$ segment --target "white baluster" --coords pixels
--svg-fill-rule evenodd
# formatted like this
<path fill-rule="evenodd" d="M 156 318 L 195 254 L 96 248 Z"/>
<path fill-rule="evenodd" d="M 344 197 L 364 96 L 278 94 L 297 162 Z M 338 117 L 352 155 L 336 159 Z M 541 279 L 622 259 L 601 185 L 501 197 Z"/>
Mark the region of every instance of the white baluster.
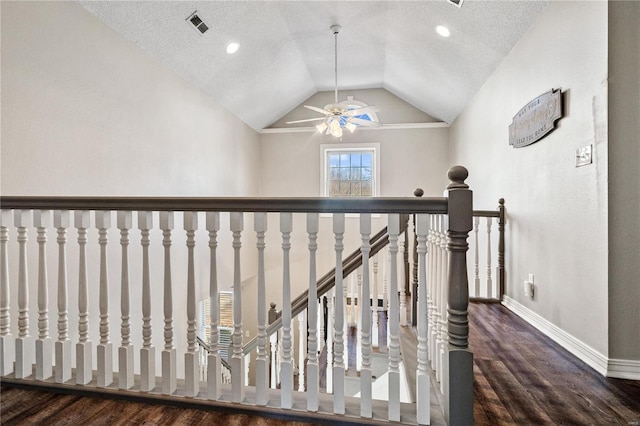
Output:
<path fill-rule="evenodd" d="M 447 227 L 445 221 L 447 220 L 447 216 L 443 215 L 441 217 L 441 229 L 442 231 L 441 240 L 442 263 L 440 267 L 442 271 L 439 297 L 440 315 L 438 319 L 439 323 L 438 355 L 439 353 L 438 362 L 439 370 L 436 375 L 440 380 L 441 386 L 445 383 L 442 379 L 445 373 L 444 354 L 448 339 L 447 338 L 447 302 L 448 280 L 448 257 L 449 253 L 447 247 L 447 236 L 446 231 Z"/>
<path fill-rule="evenodd" d="M 356 371 L 360 372 L 362 365 L 362 311 L 369 308 L 366 303 L 369 297 L 365 297 L 362 290 L 362 274 L 361 269 L 358 269 L 356 273 L 357 277 L 358 293 L 357 297 L 358 305 L 358 315 L 356 325 L 356 343 L 355 347 L 356 353 Z M 348 370 L 349 351 L 350 351 L 349 347 L 347 344 L 346 369 Z"/>
<path fill-rule="evenodd" d="M 334 393 L 333 379 L 334 363 L 333 341 L 335 322 L 334 295 L 335 290 L 331 289 L 327 294 L 327 335 L 326 346 L 327 350 L 326 375 L 326 393 L 330 394 Z"/>
<path fill-rule="evenodd" d="M 493 218 L 487 216 L 486 220 L 487 228 L 487 280 L 486 297 L 490 298 L 493 297 L 493 289 L 491 271 L 492 267 L 491 242 L 491 232 L 492 222 Z"/>
<path fill-rule="evenodd" d="M 382 310 L 385 311 L 388 309 L 389 288 L 387 284 L 387 276 L 389 273 L 388 264 L 391 260 L 388 255 L 387 250 L 383 249 L 382 252 Z"/>
<path fill-rule="evenodd" d="M 447 364 L 447 356 L 446 356 L 448 340 L 447 322 L 448 314 L 448 291 L 449 289 L 448 282 L 449 252 L 447 247 L 448 243 L 448 238 L 446 232 L 448 225 L 445 221 L 448 221 L 448 216 L 442 214 L 443 234 L 442 242 L 443 260 L 442 268 L 443 270 L 443 280 L 441 290 L 441 298 L 440 303 L 441 307 L 440 326 L 440 343 L 438 347 L 440 372 L 439 377 L 441 378 L 440 383 L 441 392 L 445 391 L 444 387 L 446 380 L 444 378 L 448 371 Z"/>
<path fill-rule="evenodd" d="M 230 227 L 233 236 L 234 262 L 234 277 L 233 286 L 234 292 L 233 313 L 234 329 L 232 337 L 232 346 L 233 350 L 230 364 L 232 377 L 232 402 L 242 402 L 244 398 L 243 376 L 244 372 L 244 356 L 242 350 L 242 322 L 241 261 L 240 253 L 241 245 L 241 233 L 243 230 L 243 213 L 233 212 L 230 215 Z"/>
<path fill-rule="evenodd" d="M 152 345 L 151 306 L 151 294 L 149 268 L 150 270 L 149 249 L 150 241 L 149 236 L 150 230 L 153 226 L 153 213 L 150 211 L 138 211 L 138 227 L 141 232 L 142 260 L 142 330 L 143 344 L 140 350 L 140 389 L 143 391 L 152 391 L 155 387 L 155 349 Z"/>
<path fill-rule="evenodd" d="M 307 362 L 307 410 L 315 412 L 319 410 L 319 376 L 318 353 L 318 336 L 317 329 L 319 321 L 318 310 L 318 305 L 316 269 L 317 236 L 319 229 L 319 215 L 316 213 L 307 213 L 307 230 L 309 241 L 308 246 L 310 257 L 308 295 L 308 316 L 309 320 Z M 302 359 L 300 370 L 304 371 L 304 364 Z M 301 333 L 301 346 L 305 339 Z"/>
<path fill-rule="evenodd" d="M 399 333 L 399 313 L 397 260 L 398 246 L 399 222 L 399 215 L 390 213 L 388 221 L 390 272 L 389 292 L 390 292 L 388 317 L 389 321 L 388 331 L 389 341 L 388 345 L 389 349 L 389 384 L 388 393 L 389 397 L 388 406 L 388 421 L 400 421 L 400 373 L 399 368 L 400 356 Z"/>
<path fill-rule="evenodd" d="M 170 211 L 160 211 L 159 216 L 160 228 L 163 232 L 164 262 L 163 286 L 164 290 L 163 306 L 164 320 L 164 347 L 161 360 L 162 364 L 162 393 L 166 395 L 171 395 L 176 391 L 177 387 L 176 350 L 173 343 L 173 308 L 172 285 L 171 260 L 170 250 L 171 248 L 171 235 L 174 228 L 174 212 Z"/>
<path fill-rule="evenodd" d="M 198 376 L 199 366 L 199 362 L 196 350 L 196 299 L 195 276 L 195 260 L 194 256 L 195 240 L 195 232 L 198 226 L 198 216 L 197 212 L 183 212 L 183 223 L 187 238 L 186 244 L 188 249 L 187 272 L 187 351 L 185 354 L 185 394 L 189 397 L 194 397 L 198 395 L 199 389 L 199 380 Z M 238 368 L 238 374 L 242 374 L 242 369 Z"/>
<path fill-rule="evenodd" d="M 350 308 L 348 318 L 348 322 L 349 326 L 356 326 L 357 319 L 356 308 L 356 296 L 355 292 L 356 288 L 356 279 L 355 274 L 351 274 L 349 278 L 349 306 Z"/>
<path fill-rule="evenodd" d="M 280 229 L 282 236 L 283 264 L 283 288 L 282 311 L 282 359 L 280 363 L 281 397 L 281 408 L 292 409 L 293 375 L 293 360 L 292 353 L 293 349 L 292 334 L 291 292 L 290 285 L 290 236 L 292 228 L 292 213 L 280 213 Z"/>
<path fill-rule="evenodd" d="M 334 309 L 335 317 L 334 331 L 335 353 L 335 358 L 333 368 L 333 377 L 334 413 L 339 414 L 345 414 L 345 398 L 344 379 L 345 375 L 344 342 L 344 326 L 345 322 L 344 313 L 345 308 L 344 303 L 344 288 L 342 268 L 342 254 L 344 247 L 343 242 L 345 227 L 345 217 L 343 213 L 333 213 L 333 230 L 335 237 L 335 253 L 336 257 L 335 268 L 335 305 Z"/>
<path fill-rule="evenodd" d="M 99 322 L 100 341 L 97 347 L 97 383 L 98 387 L 105 387 L 110 385 L 113 381 L 113 355 L 112 344 L 109 340 L 108 305 L 109 290 L 108 281 L 107 248 L 108 240 L 107 235 L 107 231 L 111 224 L 111 211 L 95 211 L 95 224 L 99 234 L 100 258 L 99 301 L 100 323 Z"/>
<path fill-rule="evenodd" d="M 126 390 L 134 386 L 134 348 L 130 341 L 131 332 L 130 317 L 129 264 L 128 247 L 130 242 L 129 237 L 129 233 L 132 228 L 132 211 L 117 211 L 117 226 L 120 231 L 121 259 L 121 286 L 120 290 L 121 330 L 121 344 L 118 350 L 118 388 Z"/>
<path fill-rule="evenodd" d="M 378 255 L 376 254 L 373 259 L 373 266 L 372 270 L 373 272 L 373 287 L 371 315 L 372 315 L 371 344 L 373 348 L 379 348 L 379 308 L 378 279 Z"/>
<path fill-rule="evenodd" d="M 369 254 L 371 250 L 370 244 L 371 224 L 371 214 L 360 214 L 360 224 L 362 263 L 362 303 L 361 315 L 362 343 L 362 363 L 360 371 L 361 411 L 361 417 L 368 418 L 372 418 L 372 381 L 371 360 L 372 344 L 371 340 L 372 327 L 370 299 L 371 293 L 369 271 Z M 377 295 L 374 295 L 374 302 L 377 304 Z M 377 306 L 374 312 L 377 313 Z"/>
<path fill-rule="evenodd" d="M 443 269 L 443 262 L 444 254 L 442 248 L 444 237 L 442 230 L 442 215 L 438 215 L 435 222 L 436 230 L 436 237 L 434 241 L 436 252 L 436 261 L 435 291 L 433 296 L 435 308 L 433 318 L 434 325 L 432 326 L 435 331 L 435 343 L 433 347 L 433 368 L 436 374 L 436 379 L 440 382 L 440 359 L 438 355 L 441 343 L 441 330 L 442 320 L 441 322 L 442 310 L 441 301 L 442 289 L 445 278 L 445 272 Z"/>
<path fill-rule="evenodd" d="M 428 215 L 420 214 L 416 216 L 416 231 L 418 243 L 417 251 L 419 256 L 418 293 L 418 316 L 417 329 L 418 337 L 417 358 L 416 387 L 417 415 L 417 420 L 419 424 L 430 424 L 430 376 L 427 367 L 427 305 L 426 258 L 427 248 L 426 244 L 428 228 Z"/>
<path fill-rule="evenodd" d="M 438 250 L 435 246 L 436 237 L 435 230 L 435 225 L 436 215 L 429 215 L 429 221 L 430 227 L 427 238 L 428 250 L 427 254 L 428 264 L 428 274 L 427 285 L 428 293 L 427 297 L 428 309 L 428 353 L 432 369 L 435 369 L 436 339 L 436 308 L 435 299 L 437 284 L 437 271 L 436 262 Z"/>
<path fill-rule="evenodd" d="M 218 400 L 221 396 L 221 357 L 219 351 L 219 333 L 218 329 L 219 319 L 219 303 L 217 273 L 217 259 L 216 255 L 217 243 L 217 233 L 220 228 L 220 217 L 219 212 L 206 212 L 206 228 L 209 232 L 210 264 L 210 284 L 209 288 L 210 310 L 210 336 L 209 341 L 210 347 L 210 351 L 207 357 L 207 371 L 208 395 L 209 399 Z"/>
<path fill-rule="evenodd" d="M 10 292 L 8 262 L 8 226 L 11 222 L 12 217 L 10 210 L 2 210 L 0 213 L 0 313 L 0 358 L 0 376 L 4 376 L 9 374 L 14 371 L 13 363 L 15 355 L 15 342 L 10 332 Z"/>
<path fill-rule="evenodd" d="M 38 263 L 38 337 L 36 341 L 36 380 L 45 380 L 52 376 L 52 340 L 49 336 L 48 301 L 48 288 L 46 258 L 46 240 L 47 242 L 46 229 L 50 222 L 50 212 L 47 210 L 34 210 L 33 215 L 34 225 L 37 229 L 37 240 L 39 248 Z"/>
<path fill-rule="evenodd" d="M 402 262 L 403 267 L 400 272 L 400 279 L 399 286 L 400 284 L 399 294 L 400 326 L 407 326 L 407 317 L 406 294 L 406 276 L 404 271 L 405 267 L 404 262 Z M 404 254 L 404 249 L 406 242 L 406 231 L 399 237 L 399 251 Z"/>
<path fill-rule="evenodd" d="M 57 210 L 54 213 L 54 225 L 57 229 L 58 257 L 58 292 L 57 296 L 58 316 L 57 326 L 58 330 L 58 338 L 55 344 L 55 383 L 65 383 L 71 379 L 71 342 L 68 336 L 68 322 L 67 275 L 66 252 L 66 230 L 70 225 L 70 215 L 68 210 L 63 211 Z"/>
<path fill-rule="evenodd" d="M 270 348 L 270 383 L 270 389 L 276 389 L 278 384 L 277 373 L 278 367 L 277 363 L 278 359 L 277 357 L 278 347 L 277 332 L 275 332 L 269 336 Z"/>
<path fill-rule="evenodd" d="M 264 255 L 265 247 L 265 233 L 267 230 L 267 215 L 263 212 L 254 213 L 254 229 L 257 236 L 258 262 L 258 284 L 257 311 L 258 315 L 257 320 L 258 324 L 257 345 L 256 370 L 256 404 L 263 406 L 267 404 L 268 400 L 268 365 L 266 325 L 266 299 L 265 276 L 265 259 Z"/>
<path fill-rule="evenodd" d="M 325 296 L 321 296 L 318 300 L 317 307 L 317 318 L 318 339 L 317 352 L 320 353 L 325 343 L 325 326 L 324 321 L 325 317 L 324 310 L 324 300 Z"/>
<path fill-rule="evenodd" d="M 306 319 L 307 311 L 303 310 L 297 317 L 298 325 L 298 340 L 299 338 L 298 347 L 298 391 L 303 392 L 305 391 L 305 358 L 307 350 L 307 328 Z"/>
<path fill-rule="evenodd" d="M 14 219 L 15 225 L 18 229 L 17 240 L 19 244 L 18 296 L 18 336 L 15 342 L 15 374 L 16 378 L 25 378 L 32 374 L 31 354 L 29 353 L 28 332 L 28 295 L 29 297 L 28 282 L 27 255 L 26 244 L 28 240 L 26 227 L 29 220 L 30 210 L 14 210 Z"/>
<path fill-rule="evenodd" d="M 479 231 L 480 217 L 476 216 L 474 219 L 474 238 L 475 242 L 474 247 L 474 294 L 475 297 L 480 297 L 480 288 L 479 265 L 479 237 L 478 235 Z"/>
<path fill-rule="evenodd" d="M 79 340 L 76 346 L 76 384 L 87 385 L 92 379 L 92 357 L 91 353 L 92 345 L 88 338 L 88 331 L 89 327 L 88 316 L 88 279 L 86 255 L 87 233 L 87 229 L 90 225 L 90 211 L 75 211 L 74 223 L 78 233 L 79 260 L 78 299 L 79 317 L 78 324 L 79 336 Z"/>
<path fill-rule="evenodd" d="M 346 283 L 343 287 L 344 313 L 343 312 L 344 324 L 344 328 L 343 332 L 347 343 L 344 346 L 344 370 L 349 372 L 349 361 L 351 349 L 349 343 L 350 327 L 357 327 L 356 304 L 357 290 L 358 286 L 356 283 L 356 275 L 354 271 L 349 278 L 351 285 L 348 289 Z M 351 309 L 349 311 L 347 304 L 347 298 L 349 298 L 349 304 L 351 305 Z M 351 296 L 347 293 L 351 290 Z"/>

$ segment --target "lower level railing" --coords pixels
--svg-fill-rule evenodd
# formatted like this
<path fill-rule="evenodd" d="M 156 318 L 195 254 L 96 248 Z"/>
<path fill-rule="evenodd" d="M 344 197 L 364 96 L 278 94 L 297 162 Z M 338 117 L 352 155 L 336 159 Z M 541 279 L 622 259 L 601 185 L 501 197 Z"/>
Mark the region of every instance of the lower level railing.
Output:
<path fill-rule="evenodd" d="M 317 268 L 322 261 L 335 265 L 334 288 L 329 299 L 332 318 L 326 330 L 327 363 L 331 379 L 331 415 L 350 416 L 349 401 L 345 394 L 347 301 L 348 280 L 342 273 L 344 247 L 359 241 L 361 260 L 360 295 L 371 295 L 370 263 L 372 220 L 387 225 L 389 242 L 388 311 L 389 320 L 388 391 L 385 414 L 374 413 L 372 389 L 372 309 L 358 309 L 360 332 L 358 415 L 363 418 L 429 424 L 431 419 L 429 358 L 436 365 L 444 396 L 444 417 L 450 424 L 470 424 L 473 420 L 472 355 L 468 347 L 468 285 L 466 257 L 468 232 L 472 230 L 472 194 L 464 182 L 468 171 L 458 166 L 450 169 L 447 198 L 299 199 L 3 197 L 0 221 L 0 377 L 25 382 L 55 383 L 78 388 L 116 389 L 231 404 L 275 406 L 300 416 L 301 407 L 292 402 L 301 395 L 306 401 L 304 411 L 321 412 L 317 353 L 321 345 L 319 320 L 307 321 L 306 368 L 303 385 L 294 390 L 293 293 L 305 280 L 309 300 L 307 318 L 318 319 Z M 400 403 L 398 330 L 401 322 L 400 291 L 402 276 L 398 269 L 400 215 L 415 214 L 418 258 L 418 275 L 416 401 L 408 408 Z M 218 328 L 223 312 L 218 304 L 219 291 L 233 290 L 233 329 L 228 366 L 220 353 Z M 197 302 L 201 289 L 210 296 L 210 345 L 204 354 L 197 340 Z M 275 294 L 281 300 L 278 362 L 272 361 L 273 347 L 268 334 L 267 307 Z M 255 368 L 249 379 L 243 337 L 256 332 Z M 173 250 L 175 217 L 182 218 L 187 252 Z M 445 232 L 435 224 L 446 224 L 446 249 L 436 258 L 430 232 Z M 446 255 L 449 269 L 434 276 L 435 264 Z M 130 244 L 135 219 L 140 238 L 139 249 Z M 49 308 L 57 306 L 57 328 L 51 330 Z M 77 245 L 68 244 L 67 230 L 73 226 L 77 231 Z M 359 215 L 357 231 L 349 228 L 353 221 L 344 218 L 348 212 Z M 293 226 L 293 216 L 302 217 L 306 228 L 301 232 Z M 242 325 L 249 309 L 256 313 L 255 324 Z M 273 390 L 270 372 L 277 369 L 279 391 Z M 278 221 L 278 235 L 267 234 L 268 223 Z M 28 230 L 36 228 L 36 246 L 29 244 Z M 48 246 L 46 237 L 55 231 L 57 247 Z M 108 242 L 118 230 L 120 250 Z M 54 286 L 47 277 L 51 269 L 58 273 Z M 245 221 L 252 222 L 254 232 L 244 232 Z M 207 359 L 206 378 L 201 368 L 202 357 Z M 196 279 L 196 275 L 207 275 L 207 285 Z M 247 241 L 255 242 L 255 250 L 246 250 Z M 255 278 L 255 290 L 249 291 L 249 281 Z M 115 264 L 108 260 L 115 254 L 121 260 Z M 112 327 L 113 318 L 119 317 L 119 327 Z M 115 274 L 121 277 L 116 284 L 109 278 Z M 204 219 L 204 234 L 197 225 Z M 118 349 L 111 341 L 118 334 Z M 110 305 L 117 299 L 119 310 Z M 37 280 L 28 279 L 35 272 Z"/>

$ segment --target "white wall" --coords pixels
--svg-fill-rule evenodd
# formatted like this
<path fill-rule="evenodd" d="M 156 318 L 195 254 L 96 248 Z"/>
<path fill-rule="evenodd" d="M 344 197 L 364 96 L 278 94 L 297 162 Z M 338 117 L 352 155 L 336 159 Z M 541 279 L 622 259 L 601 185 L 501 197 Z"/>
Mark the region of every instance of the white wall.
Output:
<path fill-rule="evenodd" d="M 452 162 L 467 166 L 470 172 L 469 183 L 474 192 L 474 206 L 492 206 L 500 196 L 507 200 L 506 294 L 604 356 L 609 354 L 608 328 L 607 191 L 607 2 L 551 2 L 545 10 L 455 121 L 450 129 Z M 517 111 L 530 100 L 552 88 L 565 91 L 565 115 L 554 132 L 531 146 L 515 149 L 508 145 L 508 127 Z M 575 149 L 590 144 L 594 147 L 594 164 L 579 168 L 575 167 Z M 530 272 L 535 276 L 536 294 L 533 300 L 523 294 L 522 283 Z"/>
<path fill-rule="evenodd" d="M 258 134 L 232 114 L 135 45 L 102 23 L 75 2 L 2 2 L 2 174 L 1 190 L 3 195 L 176 196 L 255 196 L 258 192 L 260 147 Z M 177 215 L 173 237 L 174 321 L 177 345 L 186 342 L 186 248 L 181 215 Z M 112 289 L 110 307 L 111 338 L 116 348 L 120 343 L 120 252 L 118 230 L 109 231 L 109 273 Z M 141 333 L 141 296 L 140 235 L 134 219 L 131 235 L 131 290 L 132 337 L 137 348 Z M 90 339 L 97 343 L 98 305 L 98 266 L 97 233 L 94 227 L 89 234 Z M 162 346 L 162 263 L 154 262 L 151 269 L 154 342 L 158 357 Z M 77 268 L 76 231 L 72 229 L 68 232 L 69 308 L 72 339 L 77 333 L 74 325 L 77 312 Z M 196 278 L 202 298 L 208 293 L 208 251 L 202 215 L 197 238 Z M 220 247 L 220 283 L 223 290 L 231 286 L 232 267 L 228 219 L 223 218 Z M 57 256 L 54 232 L 49 231 L 50 327 L 55 333 Z M 31 335 L 36 334 L 36 252 L 31 249 L 30 303 Z M 162 259 L 161 235 L 156 215 L 152 234 L 152 259 Z M 17 312 L 16 270 L 12 269 L 11 312 Z M 14 232 L 10 237 L 10 263 L 15 266 L 17 247 Z M 245 235 L 245 244 L 256 246 L 251 235 Z M 251 251 L 248 264 L 255 265 L 255 254 Z M 247 217 L 244 228 L 252 230 L 252 222 Z M 245 274 L 251 275 L 256 266 L 248 266 Z M 30 231 L 30 241 L 35 240 L 35 231 Z"/>

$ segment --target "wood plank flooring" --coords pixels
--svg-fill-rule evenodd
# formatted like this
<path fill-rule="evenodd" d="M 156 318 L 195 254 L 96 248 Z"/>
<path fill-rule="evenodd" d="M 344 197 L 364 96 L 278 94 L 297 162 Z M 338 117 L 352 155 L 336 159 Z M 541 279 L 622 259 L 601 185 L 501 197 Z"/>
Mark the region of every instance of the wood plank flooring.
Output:
<path fill-rule="evenodd" d="M 470 343 L 474 356 L 475 401 L 474 414 L 476 425 L 640 425 L 640 381 L 635 381 L 605 378 L 583 363 L 517 316 L 501 305 L 475 303 L 470 306 L 471 329 Z"/>
<path fill-rule="evenodd" d="M 470 340 L 474 356 L 475 399 L 474 412 L 476 425 L 640 425 L 640 381 L 633 381 L 604 378 L 501 305 L 475 303 L 470 306 L 471 331 Z M 223 425 L 302 425 L 307 424 L 254 415 L 158 405 L 146 403 L 59 394 L 8 387 L 4 384 L 0 390 L 0 424 L 5 425 L 183 425 L 200 424 Z"/>

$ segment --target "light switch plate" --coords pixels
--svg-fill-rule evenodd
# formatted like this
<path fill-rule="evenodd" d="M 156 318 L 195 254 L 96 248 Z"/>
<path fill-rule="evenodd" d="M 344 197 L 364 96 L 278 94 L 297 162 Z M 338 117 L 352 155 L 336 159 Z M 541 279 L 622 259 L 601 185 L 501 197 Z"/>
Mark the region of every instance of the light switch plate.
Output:
<path fill-rule="evenodd" d="M 592 144 L 576 149 L 576 167 L 584 166 L 592 163 Z"/>

